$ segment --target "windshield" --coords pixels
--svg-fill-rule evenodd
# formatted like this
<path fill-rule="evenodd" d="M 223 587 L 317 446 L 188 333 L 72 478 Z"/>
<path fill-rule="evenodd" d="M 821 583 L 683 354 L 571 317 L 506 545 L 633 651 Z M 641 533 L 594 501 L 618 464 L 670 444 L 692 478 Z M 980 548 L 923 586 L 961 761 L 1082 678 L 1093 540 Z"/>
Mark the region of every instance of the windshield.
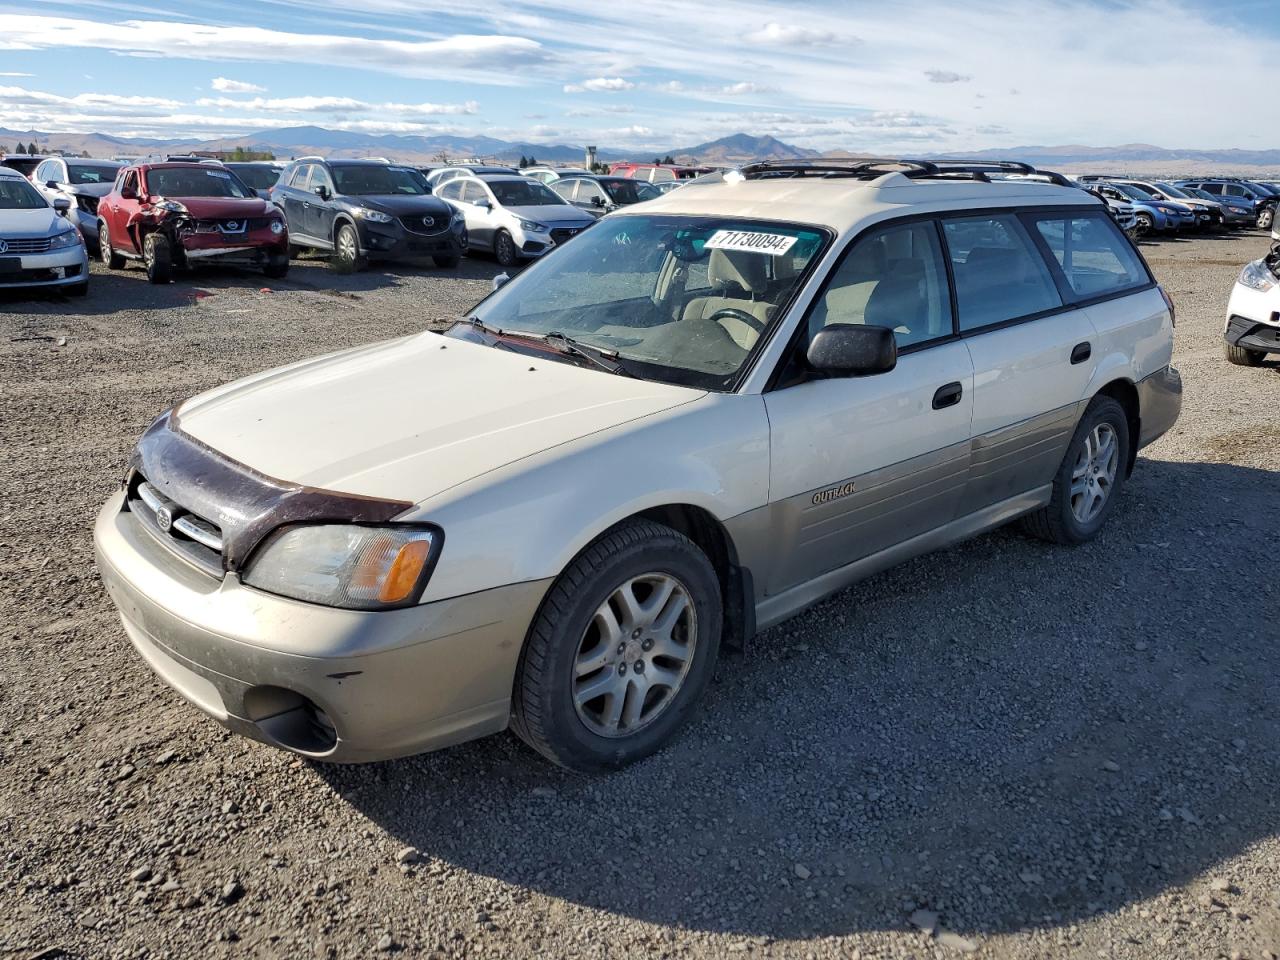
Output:
<path fill-rule="evenodd" d="M 149 194 L 165 197 L 204 197 L 247 198 L 253 195 L 232 173 L 219 167 L 194 168 L 190 167 L 154 168 L 145 173 Z"/>
<path fill-rule="evenodd" d="M 42 196 L 25 180 L 10 176 L 0 177 L 0 209 L 39 209 L 47 206 Z"/>
<path fill-rule="evenodd" d="M 658 197 L 660 192 L 649 183 L 641 181 L 618 179 L 620 180 L 602 180 L 601 184 L 614 203 L 621 205 L 633 204 Z"/>
<path fill-rule="evenodd" d="M 113 183 L 119 168 L 112 166 L 67 163 L 69 183 L 73 185 L 89 185 L 107 183 Z"/>
<path fill-rule="evenodd" d="M 407 168 L 370 164 L 350 165 L 332 164 L 337 193 L 348 195 L 424 195 L 430 192 L 424 179 L 418 171 Z"/>
<path fill-rule="evenodd" d="M 1154 199 L 1149 193 L 1137 187 L 1130 184 L 1120 183 L 1114 183 L 1113 186 L 1121 192 L 1132 199 L 1140 201 L 1150 201 Z"/>
<path fill-rule="evenodd" d="M 475 316 L 489 328 L 546 335 L 555 331 L 602 350 L 614 352 L 626 371 L 648 378 L 716 390 L 729 389 L 751 354 L 783 311 L 826 245 L 826 234 L 817 228 L 772 222 L 710 217 L 631 215 L 606 218 L 520 273 L 476 307 Z"/>
<path fill-rule="evenodd" d="M 267 165 L 246 164 L 230 166 L 229 167 L 245 184 L 256 190 L 267 190 L 274 186 L 279 178 L 279 170 Z"/>
<path fill-rule="evenodd" d="M 487 181 L 487 185 L 500 205 L 510 206 L 561 205 L 566 201 L 542 184 L 526 178 L 518 180 L 499 180 Z"/>
<path fill-rule="evenodd" d="M 1269 185 L 1262 182 L 1251 182 L 1247 185 L 1253 187 L 1255 191 L 1264 196 L 1275 196 L 1279 191 Z"/>
<path fill-rule="evenodd" d="M 1154 186 L 1158 188 L 1165 196 L 1180 199 L 1190 199 L 1191 197 L 1184 190 L 1166 182 L 1155 182 Z"/>

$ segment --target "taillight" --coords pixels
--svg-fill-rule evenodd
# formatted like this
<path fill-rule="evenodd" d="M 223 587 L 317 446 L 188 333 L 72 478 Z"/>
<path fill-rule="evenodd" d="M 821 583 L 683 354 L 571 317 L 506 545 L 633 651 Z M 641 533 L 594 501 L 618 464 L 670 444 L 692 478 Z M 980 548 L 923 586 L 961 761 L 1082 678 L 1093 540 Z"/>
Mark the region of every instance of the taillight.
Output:
<path fill-rule="evenodd" d="M 1171 321 L 1171 325 L 1176 326 L 1176 309 L 1174 303 L 1162 286 L 1158 285 L 1158 289 L 1169 311 Z"/>

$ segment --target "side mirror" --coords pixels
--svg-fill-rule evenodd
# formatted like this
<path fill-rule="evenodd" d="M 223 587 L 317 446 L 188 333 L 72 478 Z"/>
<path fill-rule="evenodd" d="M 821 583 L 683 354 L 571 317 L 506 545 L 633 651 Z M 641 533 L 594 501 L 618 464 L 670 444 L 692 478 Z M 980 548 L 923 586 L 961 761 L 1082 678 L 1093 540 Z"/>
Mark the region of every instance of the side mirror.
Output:
<path fill-rule="evenodd" d="M 69 200 L 65 198 L 57 198 L 53 200 L 53 207 L 59 216 L 66 216 L 70 209 L 71 205 Z"/>
<path fill-rule="evenodd" d="M 487 198 L 482 198 L 473 202 L 476 207 L 481 209 L 488 210 L 492 208 L 492 205 Z"/>
<path fill-rule="evenodd" d="M 50 189 L 57 189 L 58 185 L 57 181 L 53 180 L 47 180 L 44 185 Z"/>
<path fill-rule="evenodd" d="M 597 207 L 604 207 L 604 201 L 602 197 L 598 196 L 593 196 L 591 199 L 592 206 Z"/>
<path fill-rule="evenodd" d="M 861 324 L 837 324 L 824 326 L 811 341 L 806 357 L 809 364 L 814 370 L 832 377 L 846 377 L 870 375 L 888 372 L 894 369 L 897 359 L 896 339 L 892 330 L 886 327 Z"/>
<path fill-rule="evenodd" d="M 312 192 L 322 200 L 326 201 L 330 199 L 331 195 L 329 188 L 323 185 L 318 185 L 312 188 Z"/>
<path fill-rule="evenodd" d="M 492 281 L 492 290 L 496 291 L 507 282 L 510 280 L 510 275 L 504 272 L 495 276 Z"/>

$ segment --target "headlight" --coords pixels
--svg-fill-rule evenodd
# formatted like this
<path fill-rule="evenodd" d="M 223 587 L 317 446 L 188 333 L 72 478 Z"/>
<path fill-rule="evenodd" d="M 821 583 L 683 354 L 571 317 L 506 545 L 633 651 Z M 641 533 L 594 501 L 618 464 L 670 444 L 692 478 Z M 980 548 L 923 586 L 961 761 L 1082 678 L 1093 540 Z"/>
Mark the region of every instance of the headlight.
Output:
<path fill-rule="evenodd" d="M 363 207 L 358 207 L 355 211 L 357 216 L 368 221 L 378 223 L 390 223 L 394 218 L 390 215 L 381 211 Z"/>
<path fill-rule="evenodd" d="M 535 232 L 545 232 L 549 229 L 547 226 L 537 222 L 523 219 L 518 219 L 519 226 L 525 230 Z"/>
<path fill-rule="evenodd" d="M 186 209 L 184 205 L 176 201 L 170 200 L 162 199 L 155 202 L 153 206 L 155 209 L 178 213 L 185 213 Z"/>
<path fill-rule="evenodd" d="M 1262 292 L 1266 292 L 1276 287 L 1276 279 L 1262 260 L 1257 260 L 1245 265 L 1238 279 L 1238 283 L 1251 289 Z"/>
<path fill-rule="evenodd" d="M 51 238 L 50 245 L 50 249 L 60 249 L 78 245 L 83 241 L 78 230 L 73 228 L 55 235 Z"/>
<path fill-rule="evenodd" d="M 270 224 L 270 229 L 273 234 L 279 235 L 284 232 L 285 226 L 281 220 L 272 220 Z"/>
<path fill-rule="evenodd" d="M 444 540 L 440 529 L 405 525 L 377 526 L 337 524 L 290 526 L 277 531 L 257 552 L 244 575 L 245 583 L 265 591 L 308 602 L 349 609 L 378 610 L 413 604 L 421 594 Z"/>

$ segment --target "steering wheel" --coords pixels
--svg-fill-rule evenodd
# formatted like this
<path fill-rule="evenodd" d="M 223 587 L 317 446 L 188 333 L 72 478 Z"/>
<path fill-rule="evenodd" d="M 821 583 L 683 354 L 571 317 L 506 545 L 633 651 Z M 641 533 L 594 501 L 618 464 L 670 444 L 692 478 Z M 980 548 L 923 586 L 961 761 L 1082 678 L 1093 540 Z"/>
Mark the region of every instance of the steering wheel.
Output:
<path fill-rule="evenodd" d="M 763 333 L 766 326 L 765 322 L 749 312 L 733 307 L 722 307 L 706 318 L 710 322 L 717 322 L 722 318 L 739 320 L 745 323 L 758 334 Z"/>

